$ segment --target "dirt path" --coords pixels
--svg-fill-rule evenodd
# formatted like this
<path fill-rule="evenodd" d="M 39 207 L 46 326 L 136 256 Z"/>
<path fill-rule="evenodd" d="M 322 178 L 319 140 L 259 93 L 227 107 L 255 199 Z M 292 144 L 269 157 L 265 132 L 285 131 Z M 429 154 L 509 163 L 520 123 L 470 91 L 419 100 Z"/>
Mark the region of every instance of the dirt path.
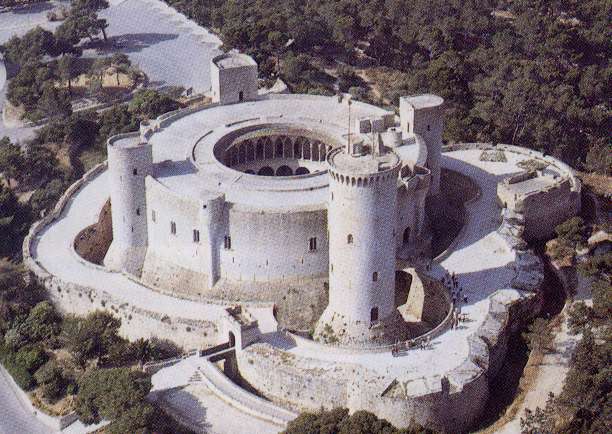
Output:
<path fill-rule="evenodd" d="M 592 305 L 592 301 L 588 282 L 579 277 L 579 282 L 574 300 L 568 302 L 560 314 L 553 329 L 554 337 L 552 350 L 540 357 L 536 356 L 529 360 L 519 386 L 522 390 L 511 405 L 507 409 L 504 415 L 494 424 L 481 432 L 483 434 L 493 433 L 514 434 L 521 432 L 520 419 L 525 416 L 526 408 L 534 411 L 537 407 L 544 408 L 551 392 L 557 397 L 562 390 L 569 369 L 569 365 L 573 351 L 580 340 L 582 336 L 569 334 L 568 325 L 568 313 L 572 304 L 583 300 L 588 305 Z"/>

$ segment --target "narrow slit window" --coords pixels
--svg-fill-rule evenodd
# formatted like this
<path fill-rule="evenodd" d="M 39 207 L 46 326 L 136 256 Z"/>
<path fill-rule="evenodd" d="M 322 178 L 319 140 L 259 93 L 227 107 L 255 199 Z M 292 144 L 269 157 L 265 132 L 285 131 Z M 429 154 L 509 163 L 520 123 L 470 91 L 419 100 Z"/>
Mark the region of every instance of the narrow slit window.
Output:
<path fill-rule="evenodd" d="M 378 281 L 378 272 L 373 272 L 372 276 L 372 280 L 375 282 Z"/>
<path fill-rule="evenodd" d="M 195 229 L 193 231 L 193 242 L 195 243 L 199 243 L 200 241 L 200 234 L 199 230 Z"/>
<path fill-rule="evenodd" d="M 309 239 L 309 251 L 316 251 L 317 249 L 317 238 L 315 237 L 313 237 Z"/>
<path fill-rule="evenodd" d="M 176 235 L 176 223 L 172 221 L 170 223 L 170 230 L 172 235 Z"/>
<path fill-rule="evenodd" d="M 231 249 L 231 237 L 228 235 L 227 234 L 224 238 L 224 248 L 228 250 Z"/>
<path fill-rule="evenodd" d="M 152 210 L 151 215 L 152 222 L 156 222 L 156 211 L 154 210 Z"/>

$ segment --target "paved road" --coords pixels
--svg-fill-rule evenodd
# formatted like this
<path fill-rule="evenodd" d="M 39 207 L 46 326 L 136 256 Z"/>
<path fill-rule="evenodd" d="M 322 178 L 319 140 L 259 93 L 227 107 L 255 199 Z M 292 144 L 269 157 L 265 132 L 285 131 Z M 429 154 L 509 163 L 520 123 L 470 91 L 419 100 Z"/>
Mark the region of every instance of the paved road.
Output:
<path fill-rule="evenodd" d="M 30 411 L 26 406 L 19 398 L 15 389 L 16 386 L 5 369 L 0 365 L 0 434 L 13 434 L 17 433 L 32 434 L 48 434 L 54 431 L 45 425 L 33 416 Z"/>

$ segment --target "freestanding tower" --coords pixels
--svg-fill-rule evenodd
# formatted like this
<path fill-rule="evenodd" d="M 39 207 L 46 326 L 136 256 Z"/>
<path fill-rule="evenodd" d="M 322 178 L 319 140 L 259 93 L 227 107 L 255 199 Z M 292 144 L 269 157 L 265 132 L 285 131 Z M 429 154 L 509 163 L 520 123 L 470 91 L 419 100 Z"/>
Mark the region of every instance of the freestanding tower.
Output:
<path fill-rule="evenodd" d="M 319 320 L 315 332 L 315 337 L 325 341 L 349 345 L 369 345 L 389 342 L 391 338 L 385 328 L 399 315 L 394 304 L 395 284 L 395 232 L 398 180 L 401 163 L 400 158 L 390 149 L 382 146 L 380 136 L 376 135 L 372 148 L 365 148 L 358 143 L 334 150 L 328 155 L 330 196 L 328 204 L 329 252 L 329 304 Z"/>
<path fill-rule="evenodd" d="M 400 121 L 402 130 L 406 133 L 421 136 L 426 143 L 427 151 L 427 167 L 431 172 L 431 183 L 429 192 L 429 196 L 437 196 L 440 192 L 440 164 L 442 144 L 443 124 L 443 105 L 444 101 L 440 96 L 429 94 L 409 96 L 400 98 Z"/>
<path fill-rule="evenodd" d="M 257 82 L 258 72 L 258 68 L 257 64 L 250 56 L 243 54 L 230 52 L 216 56 L 211 61 L 211 82 L 212 100 L 217 103 L 226 104 L 255 100 L 258 96 L 258 86 Z"/>
<path fill-rule="evenodd" d="M 150 144 L 142 142 L 138 133 L 131 133 L 115 136 L 109 139 L 107 147 L 112 217 L 113 240 L 104 260 L 105 265 L 115 271 L 124 271 L 139 276 L 141 271 L 147 246 L 147 213 L 145 187 L 145 178 L 152 173 L 152 148 Z"/>

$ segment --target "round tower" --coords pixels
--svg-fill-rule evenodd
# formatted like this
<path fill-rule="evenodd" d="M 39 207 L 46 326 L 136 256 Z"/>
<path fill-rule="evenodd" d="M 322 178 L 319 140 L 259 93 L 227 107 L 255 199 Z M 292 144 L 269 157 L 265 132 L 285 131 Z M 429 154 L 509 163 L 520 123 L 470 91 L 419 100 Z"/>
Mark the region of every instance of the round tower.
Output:
<path fill-rule="evenodd" d="M 420 95 L 400 97 L 400 120 L 401 128 L 405 133 L 419 135 L 424 139 L 427 147 L 427 167 L 431 172 L 431 183 L 429 193 L 430 196 L 437 196 L 440 192 L 440 166 L 442 143 L 442 136 L 444 127 L 443 122 L 443 108 L 444 100 L 440 96 L 429 94 L 424 94 Z"/>
<path fill-rule="evenodd" d="M 152 149 L 151 145 L 141 140 L 139 133 L 130 133 L 110 137 L 107 143 L 113 237 L 113 241 L 103 263 L 111 269 L 118 271 L 124 271 L 136 275 L 140 275 L 148 241 L 145 177 L 152 174 Z"/>
<path fill-rule="evenodd" d="M 398 314 L 395 304 L 395 232 L 398 180 L 401 162 L 397 154 L 379 144 L 374 152 L 355 145 L 352 149 L 337 149 L 328 154 L 329 178 L 328 226 L 329 230 L 329 304 L 318 322 L 314 336 L 322 341 L 347 345 L 362 345 L 367 346 L 390 342 L 384 325 Z"/>

